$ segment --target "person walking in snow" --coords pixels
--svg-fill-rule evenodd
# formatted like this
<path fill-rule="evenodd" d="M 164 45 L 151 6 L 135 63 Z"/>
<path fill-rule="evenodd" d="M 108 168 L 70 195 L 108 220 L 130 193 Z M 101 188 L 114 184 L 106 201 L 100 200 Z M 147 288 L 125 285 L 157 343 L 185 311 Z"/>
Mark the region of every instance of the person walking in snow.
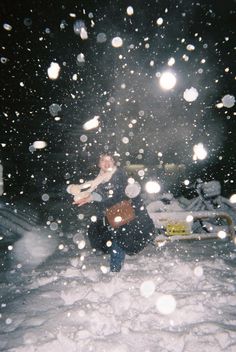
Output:
<path fill-rule="evenodd" d="M 92 248 L 97 249 L 110 254 L 110 270 L 113 272 L 119 272 L 123 264 L 126 255 L 133 255 L 139 252 L 149 243 L 154 232 L 154 226 L 152 221 L 148 214 L 141 198 L 139 194 L 134 194 L 132 198 L 128 198 L 128 179 L 126 174 L 123 169 L 117 167 L 113 156 L 108 154 L 104 154 L 100 156 L 98 165 L 100 171 L 97 177 L 89 183 L 83 184 L 83 188 L 88 187 L 87 191 L 81 192 L 81 185 L 73 185 L 69 186 L 68 192 L 75 195 L 74 204 L 80 206 L 92 202 L 97 202 L 97 220 L 91 224 L 88 230 L 88 237 Z M 110 224 L 109 222 L 112 214 L 115 216 Z"/>

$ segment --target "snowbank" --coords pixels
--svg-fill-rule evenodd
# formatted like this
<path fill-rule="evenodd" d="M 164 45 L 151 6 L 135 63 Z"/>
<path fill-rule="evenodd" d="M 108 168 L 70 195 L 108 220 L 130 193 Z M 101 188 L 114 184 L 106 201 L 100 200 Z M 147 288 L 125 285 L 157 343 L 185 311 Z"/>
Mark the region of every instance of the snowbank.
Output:
<path fill-rule="evenodd" d="M 233 352 L 236 348 L 236 325 L 235 266 L 236 250 L 230 242 L 203 241 L 190 243 L 170 244 L 161 248 L 150 246 L 137 256 L 127 257 L 123 270 L 119 273 L 113 273 L 103 269 L 108 267 L 108 257 L 94 254 L 86 247 L 82 250 L 70 249 L 62 251 L 57 250 L 48 260 L 29 273 L 17 268 L 8 271 L 6 277 L 2 274 L 1 293 L 0 337 L 0 350 L 11 352 L 86 352 L 90 351 L 103 352 L 157 352 L 197 352 L 201 351 L 214 352 L 226 351 Z"/>

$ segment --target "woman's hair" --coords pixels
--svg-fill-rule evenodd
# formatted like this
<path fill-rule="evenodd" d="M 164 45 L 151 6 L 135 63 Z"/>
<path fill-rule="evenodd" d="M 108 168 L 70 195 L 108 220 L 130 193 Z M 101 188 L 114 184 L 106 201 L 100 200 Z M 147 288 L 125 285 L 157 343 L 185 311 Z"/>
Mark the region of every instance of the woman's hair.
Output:
<path fill-rule="evenodd" d="M 99 163 L 103 158 L 107 157 L 111 158 L 115 164 L 118 162 L 117 158 L 114 154 L 107 152 L 108 153 L 104 153 L 99 156 Z"/>

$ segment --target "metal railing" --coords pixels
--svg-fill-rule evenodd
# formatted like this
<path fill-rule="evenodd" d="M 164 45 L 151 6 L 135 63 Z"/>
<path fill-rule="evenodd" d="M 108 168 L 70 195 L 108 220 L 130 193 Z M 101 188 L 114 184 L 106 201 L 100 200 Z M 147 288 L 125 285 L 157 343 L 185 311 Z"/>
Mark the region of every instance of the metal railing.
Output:
<path fill-rule="evenodd" d="M 196 212 L 192 211 L 194 212 L 189 212 L 188 214 L 193 217 L 193 221 L 196 220 L 219 219 L 218 218 L 226 220 L 227 224 L 228 231 L 225 233 L 225 237 L 230 237 L 234 243 L 235 245 L 236 243 L 236 236 L 233 221 L 231 217 L 227 213 L 223 212 L 197 211 Z M 212 233 L 214 232 L 210 233 L 193 233 L 181 235 L 161 235 L 156 237 L 155 242 L 171 241 L 182 240 L 200 240 L 207 239 L 216 238 L 220 239 L 221 238 L 218 233 Z"/>

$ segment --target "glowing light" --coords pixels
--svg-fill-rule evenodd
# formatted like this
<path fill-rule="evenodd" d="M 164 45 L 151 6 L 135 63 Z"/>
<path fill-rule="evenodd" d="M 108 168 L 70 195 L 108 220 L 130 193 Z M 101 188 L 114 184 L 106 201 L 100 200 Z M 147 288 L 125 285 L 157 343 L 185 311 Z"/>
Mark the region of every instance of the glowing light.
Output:
<path fill-rule="evenodd" d="M 204 160 L 207 156 L 207 152 L 202 143 L 198 143 L 196 146 L 195 144 L 193 148 L 194 154 L 193 159 L 195 160 L 199 159 L 200 160 Z"/>
<path fill-rule="evenodd" d="M 49 110 L 50 114 L 54 117 L 58 115 L 58 113 L 62 110 L 60 105 L 54 103 L 49 106 Z"/>
<path fill-rule="evenodd" d="M 62 30 L 66 28 L 67 24 L 65 20 L 62 20 L 60 24 L 60 29 Z"/>
<path fill-rule="evenodd" d="M 12 319 L 11 318 L 7 318 L 5 321 L 6 325 L 10 325 L 12 323 Z"/>
<path fill-rule="evenodd" d="M 176 308 L 176 302 L 175 298 L 171 295 L 163 295 L 159 297 L 156 303 L 156 307 L 159 312 L 164 315 L 168 315 L 174 312 Z"/>
<path fill-rule="evenodd" d="M 139 112 L 139 116 L 144 116 L 144 114 L 145 114 L 143 110 L 140 110 Z"/>
<path fill-rule="evenodd" d="M 84 40 L 88 39 L 88 37 L 87 30 L 85 28 L 81 28 L 80 35 L 81 39 Z"/>
<path fill-rule="evenodd" d="M 216 107 L 220 109 L 221 107 L 222 109 L 224 105 L 223 104 L 223 103 L 218 103 L 217 102 Z"/>
<path fill-rule="evenodd" d="M 76 21 L 75 22 L 73 28 L 74 28 L 74 32 L 76 35 L 80 35 L 80 36 L 82 40 L 88 39 L 88 36 L 85 24 L 82 20 L 78 20 Z"/>
<path fill-rule="evenodd" d="M 12 26 L 10 24 L 4 23 L 3 26 L 4 29 L 8 31 L 11 31 L 12 30 Z"/>
<path fill-rule="evenodd" d="M 122 46 L 123 45 L 123 41 L 122 38 L 118 37 L 114 37 L 112 40 L 112 42 L 111 42 L 113 47 L 118 48 Z"/>
<path fill-rule="evenodd" d="M 225 231 L 221 230 L 217 233 L 217 236 L 221 239 L 225 239 L 227 237 L 227 233 Z"/>
<path fill-rule="evenodd" d="M 185 54 L 182 56 L 183 60 L 187 62 L 189 59 L 189 57 Z"/>
<path fill-rule="evenodd" d="M 48 144 L 44 141 L 36 141 L 33 143 L 33 147 L 36 149 L 42 149 L 46 147 L 47 145 Z"/>
<path fill-rule="evenodd" d="M 222 99 L 223 106 L 229 108 L 233 107 L 235 103 L 235 97 L 232 95 L 226 94 L 228 95 L 225 95 Z"/>
<path fill-rule="evenodd" d="M 145 187 L 147 192 L 151 194 L 154 193 L 159 193 L 161 189 L 161 188 L 158 182 L 154 181 L 149 181 L 147 182 Z"/>
<path fill-rule="evenodd" d="M 76 233 L 73 237 L 73 242 L 78 245 L 78 244 L 81 239 L 81 235 L 82 237 L 81 233 Z"/>
<path fill-rule="evenodd" d="M 168 61 L 168 66 L 173 66 L 175 64 L 175 60 L 172 56 Z"/>
<path fill-rule="evenodd" d="M 49 198 L 50 198 L 48 194 L 43 194 L 42 196 L 42 200 L 45 202 L 49 200 Z"/>
<path fill-rule="evenodd" d="M 196 88 L 191 87 L 190 89 L 186 89 L 184 92 L 183 96 L 186 101 L 188 102 L 192 102 L 196 100 L 198 96 L 198 92 Z"/>
<path fill-rule="evenodd" d="M 176 77 L 170 72 L 163 72 L 165 73 L 161 74 L 160 81 L 159 80 L 160 84 L 160 85 L 163 89 L 168 90 L 172 89 L 175 86 L 176 82 Z"/>
<path fill-rule="evenodd" d="M 231 196 L 229 200 L 230 202 L 234 204 L 235 202 L 236 204 L 236 194 L 235 194 L 231 195 Z"/>
<path fill-rule="evenodd" d="M 155 287 L 156 289 L 154 282 L 150 280 L 146 280 L 148 281 L 144 281 L 141 285 L 140 288 L 140 292 L 142 296 L 147 298 L 151 296 L 155 291 Z"/>
<path fill-rule="evenodd" d="M 158 18 L 156 22 L 158 26 L 161 26 L 163 23 L 163 18 L 159 17 L 161 18 Z"/>
<path fill-rule="evenodd" d="M 115 222 L 118 223 L 122 221 L 122 217 L 120 216 L 116 216 L 114 219 Z"/>
<path fill-rule="evenodd" d="M 78 249 L 80 249 L 81 250 L 85 248 L 86 242 L 83 240 L 78 241 L 78 245 L 77 243 Z"/>
<path fill-rule="evenodd" d="M 124 137 L 123 136 L 122 141 L 124 144 L 128 144 L 129 142 L 129 138 L 128 137 Z"/>
<path fill-rule="evenodd" d="M 106 243 L 107 248 L 108 247 L 111 247 L 112 245 L 112 241 L 108 240 Z"/>
<path fill-rule="evenodd" d="M 96 222 L 97 220 L 97 216 L 93 215 L 92 217 L 91 215 L 91 220 L 92 222 Z"/>
<path fill-rule="evenodd" d="M 77 61 L 80 63 L 84 63 L 85 61 L 85 57 L 83 53 L 81 53 L 77 55 Z"/>
<path fill-rule="evenodd" d="M 186 222 L 192 222 L 193 220 L 193 216 L 192 215 L 188 215 L 186 218 Z"/>
<path fill-rule="evenodd" d="M 203 268 L 201 266 L 197 266 L 194 270 L 194 275 L 198 277 L 201 277 L 203 274 Z"/>
<path fill-rule="evenodd" d="M 58 228 L 58 224 L 56 222 L 52 222 L 50 225 L 50 229 L 53 231 L 56 231 Z"/>
<path fill-rule="evenodd" d="M 195 50 L 195 46 L 191 44 L 188 44 L 186 48 L 188 51 L 194 51 Z"/>
<path fill-rule="evenodd" d="M 103 274 L 107 274 L 109 271 L 108 267 L 102 265 L 100 268 Z"/>
<path fill-rule="evenodd" d="M 99 116 L 94 116 L 94 118 L 86 122 L 83 126 L 84 129 L 86 130 L 90 130 L 98 127 L 99 125 Z"/>
<path fill-rule="evenodd" d="M 80 137 L 80 141 L 84 143 L 88 140 L 88 137 L 85 135 L 81 135 Z"/>
<path fill-rule="evenodd" d="M 5 57 L 1 57 L 0 62 L 4 64 L 9 60 Z"/>
<path fill-rule="evenodd" d="M 128 184 L 134 184 L 135 183 L 135 179 L 131 177 L 129 178 L 128 178 L 127 182 L 128 180 Z"/>
<path fill-rule="evenodd" d="M 183 184 L 187 186 L 191 183 L 190 182 L 189 180 L 186 180 L 182 183 L 185 183 Z"/>
<path fill-rule="evenodd" d="M 140 194 L 141 190 L 141 187 L 139 183 L 137 182 L 132 182 L 134 183 L 130 183 L 126 186 L 125 190 L 125 194 L 130 198 L 134 198 L 136 197 Z"/>
<path fill-rule="evenodd" d="M 145 171 L 143 170 L 139 170 L 138 173 L 139 176 L 142 177 L 145 175 Z"/>
<path fill-rule="evenodd" d="M 134 14 L 134 11 L 132 6 L 128 6 L 127 10 L 127 14 L 130 16 Z"/>
<path fill-rule="evenodd" d="M 60 71 L 60 67 L 58 63 L 52 62 L 50 65 L 50 66 L 47 71 L 48 77 L 53 80 L 57 79 L 59 76 Z"/>

